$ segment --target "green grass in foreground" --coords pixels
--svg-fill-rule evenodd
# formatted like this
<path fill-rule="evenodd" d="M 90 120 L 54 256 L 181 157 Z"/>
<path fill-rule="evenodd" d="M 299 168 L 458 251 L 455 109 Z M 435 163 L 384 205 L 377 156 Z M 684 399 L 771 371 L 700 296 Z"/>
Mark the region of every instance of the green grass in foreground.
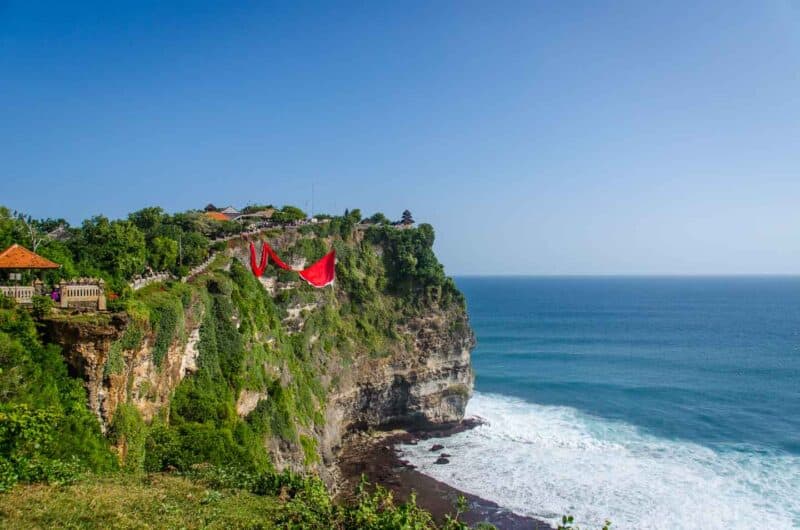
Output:
<path fill-rule="evenodd" d="M 437 525 L 430 514 L 416 505 L 414 497 L 404 503 L 396 503 L 391 492 L 379 486 L 371 487 L 365 482 L 360 485 L 353 501 L 345 504 L 334 503 L 322 482 L 315 477 L 303 477 L 287 472 L 255 475 L 229 468 L 201 466 L 187 475 L 157 473 L 149 475 L 116 473 L 103 476 L 86 475 L 71 485 L 19 484 L 0 496 L 0 529 L 72 528 L 103 529 L 173 528 L 192 529 L 196 528 L 326 530 L 470 530 L 459 518 L 466 508 L 466 501 L 461 498 L 454 514 Z M 474 528 L 495 528 L 481 524 Z"/>
<path fill-rule="evenodd" d="M 0 527 L 10 529 L 65 528 L 117 528 L 121 529 L 160 528 L 276 528 L 271 522 L 282 503 L 275 497 L 261 496 L 239 489 L 218 491 L 184 477 L 174 475 L 156 474 L 141 479 L 120 474 L 107 477 L 91 476 L 71 486 L 29 485 L 16 487 L 10 492 L 0 495 Z"/>

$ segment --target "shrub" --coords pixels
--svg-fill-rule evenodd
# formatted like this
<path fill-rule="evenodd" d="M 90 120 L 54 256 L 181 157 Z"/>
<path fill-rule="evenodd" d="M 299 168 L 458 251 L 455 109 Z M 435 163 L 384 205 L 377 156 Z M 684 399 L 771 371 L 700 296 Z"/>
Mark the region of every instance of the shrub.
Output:
<path fill-rule="evenodd" d="M 148 429 L 145 441 L 145 451 L 144 470 L 148 472 L 154 472 L 166 470 L 172 467 L 178 469 L 182 469 L 186 467 L 184 455 L 182 453 L 182 447 L 178 432 L 159 420 L 155 420 Z"/>
<path fill-rule="evenodd" d="M 153 349 L 153 359 L 154 363 L 157 367 L 161 366 L 171 344 L 183 322 L 184 317 L 183 306 L 179 298 L 172 296 L 165 296 L 156 300 L 150 308 L 150 321 L 155 333 L 155 337 Z"/>
<path fill-rule="evenodd" d="M 32 297 L 32 307 L 31 311 L 34 317 L 40 320 L 50 314 L 54 306 L 53 300 L 48 296 L 36 295 Z"/>
<path fill-rule="evenodd" d="M 132 404 L 122 403 L 116 409 L 111 426 L 110 439 L 118 448 L 121 467 L 127 472 L 140 473 L 144 471 L 145 459 L 145 441 L 147 434 L 146 427 L 137 408 Z"/>
<path fill-rule="evenodd" d="M 300 438 L 300 443 L 303 449 L 304 455 L 304 464 L 307 466 L 317 463 L 320 459 L 317 449 L 317 442 L 315 438 L 303 435 Z"/>
<path fill-rule="evenodd" d="M 5 458 L 0 457 L 0 493 L 10 490 L 17 482 L 18 476 L 14 465 Z"/>
<path fill-rule="evenodd" d="M 25 405 L 4 405 L 0 411 L 0 491 L 10 489 L 17 480 L 28 482 L 44 481 L 55 484 L 64 484 L 74 481 L 82 469 L 75 455 L 63 461 L 53 457 L 55 439 L 60 418 L 58 413 L 52 410 L 40 409 L 32 409 Z"/>
<path fill-rule="evenodd" d="M 14 299 L 5 295 L 2 293 L 0 293 L 0 309 L 11 309 L 15 307 L 16 303 Z"/>

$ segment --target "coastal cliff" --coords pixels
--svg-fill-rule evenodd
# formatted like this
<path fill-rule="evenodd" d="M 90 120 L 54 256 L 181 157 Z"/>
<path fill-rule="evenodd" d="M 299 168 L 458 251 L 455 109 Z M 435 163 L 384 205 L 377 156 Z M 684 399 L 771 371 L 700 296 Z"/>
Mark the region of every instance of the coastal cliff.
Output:
<path fill-rule="evenodd" d="M 297 268 L 320 257 L 330 246 L 338 250 L 337 281 L 331 288 L 313 289 L 292 273 L 271 268 L 258 280 L 247 269 L 249 242 L 241 238 L 229 241 L 207 272 L 186 283 L 150 286 L 137 293 L 124 312 L 92 319 L 53 315 L 44 320 L 45 340 L 61 346 L 71 374 L 84 380 L 90 408 L 115 443 L 124 465 L 145 466 L 149 470 L 205 462 L 256 461 L 275 468 L 317 472 L 330 486 L 336 483 L 336 458 L 348 433 L 370 429 L 448 427 L 461 421 L 474 384 L 469 354 L 475 343 L 462 298 L 450 279 L 446 278 L 432 251 L 433 231 L 425 225 L 417 229 L 395 230 L 388 227 L 343 231 L 324 226 L 278 229 L 263 234 L 253 242 L 267 241 Z M 140 439 L 129 434 L 131 414 L 160 436 Z M 150 445 L 157 448 L 157 455 L 144 454 Z"/>

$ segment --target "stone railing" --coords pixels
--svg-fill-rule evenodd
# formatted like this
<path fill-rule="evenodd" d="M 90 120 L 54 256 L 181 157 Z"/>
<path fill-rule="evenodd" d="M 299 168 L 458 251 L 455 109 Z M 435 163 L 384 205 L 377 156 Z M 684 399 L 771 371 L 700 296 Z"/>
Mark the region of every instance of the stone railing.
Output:
<path fill-rule="evenodd" d="M 90 278 L 80 278 L 68 282 L 63 280 L 59 283 L 59 303 L 61 308 L 93 307 L 100 311 L 106 311 L 106 305 L 105 288 L 103 280 L 99 280 Z"/>
<path fill-rule="evenodd" d="M 129 283 L 130 288 L 135 291 L 154 283 L 165 281 L 173 278 L 172 274 L 168 272 L 161 272 L 152 274 L 142 277 L 135 277 L 132 282 Z"/>
<path fill-rule="evenodd" d="M 0 293 L 15 300 L 19 304 L 28 304 L 32 303 L 32 297 L 36 294 L 36 290 L 34 286 L 0 286 Z"/>
<path fill-rule="evenodd" d="M 217 252 L 213 252 L 204 262 L 198 265 L 191 269 L 187 275 L 181 278 L 181 282 L 185 283 L 187 281 L 195 276 L 204 272 L 213 261 L 217 255 Z"/>

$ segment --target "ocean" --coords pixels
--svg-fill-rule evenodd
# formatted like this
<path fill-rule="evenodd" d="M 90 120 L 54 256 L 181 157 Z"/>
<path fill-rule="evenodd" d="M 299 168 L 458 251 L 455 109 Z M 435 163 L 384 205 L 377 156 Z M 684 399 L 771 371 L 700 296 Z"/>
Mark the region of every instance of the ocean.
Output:
<path fill-rule="evenodd" d="M 555 522 L 563 514 L 572 514 L 584 529 L 598 528 L 608 518 L 616 529 L 705 529 L 800 528 L 800 277 L 726 277 L 532 278 L 467 277 L 455 279 L 466 296 L 470 316 L 478 341 L 473 357 L 477 388 L 466 415 L 484 418 L 487 424 L 444 440 L 451 463 L 439 466 L 426 444 L 402 446 L 402 455 L 422 472 L 459 489 L 493 501 L 517 513 Z"/>

